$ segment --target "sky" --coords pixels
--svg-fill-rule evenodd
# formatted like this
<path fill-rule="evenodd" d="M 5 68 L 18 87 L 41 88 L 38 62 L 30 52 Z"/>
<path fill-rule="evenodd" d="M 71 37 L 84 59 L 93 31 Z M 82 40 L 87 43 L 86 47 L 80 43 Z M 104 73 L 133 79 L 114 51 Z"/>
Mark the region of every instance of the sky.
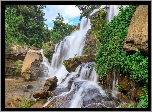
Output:
<path fill-rule="evenodd" d="M 46 7 L 47 8 L 43 9 L 43 11 L 45 14 L 44 18 L 48 20 L 44 22 L 48 25 L 49 30 L 50 29 L 54 28 L 53 27 L 53 19 L 54 21 L 57 16 L 59 12 L 61 16 L 63 16 L 65 24 L 66 23 L 68 23 L 72 25 L 78 25 L 76 24 L 80 23 L 79 19 L 81 11 L 76 7 L 74 6 L 76 5 L 46 5 Z"/>

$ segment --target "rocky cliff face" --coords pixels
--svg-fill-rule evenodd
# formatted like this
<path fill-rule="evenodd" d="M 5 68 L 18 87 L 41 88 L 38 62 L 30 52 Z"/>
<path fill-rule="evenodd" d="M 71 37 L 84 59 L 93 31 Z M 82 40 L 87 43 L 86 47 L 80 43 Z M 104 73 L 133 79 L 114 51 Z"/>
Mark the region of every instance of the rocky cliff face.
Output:
<path fill-rule="evenodd" d="M 5 48 L 5 76 L 8 77 L 8 76 L 10 77 L 19 76 L 21 73 L 21 68 L 23 64 L 23 61 L 27 52 L 29 49 L 28 47 L 22 46 L 17 45 L 9 44 L 6 43 Z"/>
<path fill-rule="evenodd" d="M 41 51 L 37 50 L 32 50 L 28 52 L 25 57 L 22 68 L 21 74 L 24 78 L 24 79 L 28 81 L 31 80 L 29 81 L 37 80 L 37 78 L 45 75 L 45 70 L 49 69 L 46 67 L 44 66 L 46 65 L 41 64 L 41 63 L 43 59 L 42 55 L 39 53 Z"/>
<path fill-rule="evenodd" d="M 136 11 L 135 11 L 133 16 L 131 20 L 131 23 L 128 29 L 128 33 L 126 39 L 125 38 L 124 49 L 129 53 L 133 53 L 137 50 L 135 49 L 139 49 L 143 55 L 148 55 L 148 5 L 139 5 L 138 7 L 137 5 Z"/>

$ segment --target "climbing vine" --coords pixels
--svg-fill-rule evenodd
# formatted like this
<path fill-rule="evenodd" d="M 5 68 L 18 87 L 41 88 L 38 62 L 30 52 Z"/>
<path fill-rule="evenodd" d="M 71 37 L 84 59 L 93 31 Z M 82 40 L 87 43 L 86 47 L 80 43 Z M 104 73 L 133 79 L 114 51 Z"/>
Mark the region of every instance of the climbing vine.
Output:
<path fill-rule="evenodd" d="M 127 55 L 125 51 L 123 49 L 124 41 L 126 37 L 128 31 L 128 27 L 130 24 L 132 16 L 135 10 L 136 6 L 130 5 L 125 8 L 124 10 L 121 6 L 119 12 L 119 13 L 116 17 L 115 15 L 114 19 L 110 21 L 112 22 L 108 22 L 103 25 L 103 27 L 100 27 L 100 29 L 96 36 L 97 36 L 98 39 L 100 43 L 100 46 L 97 51 L 97 55 L 95 56 L 95 60 L 96 64 L 95 67 L 96 71 L 101 77 L 106 75 L 110 70 L 118 71 L 120 73 L 126 73 L 130 75 L 130 79 L 137 82 L 141 82 L 143 83 L 142 87 L 146 86 L 147 88 L 148 80 L 148 57 L 144 56 L 141 55 L 140 51 L 137 49 L 136 53 L 131 55 Z M 142 94 L 140 98 L 141 98 L 139 103 L 137 107 L 141 107 L 144 108 L 148 106 L 148 95 L 146 94 Z M 145 93 L 147 93 L 147 91 L 149 90 L 145 89 Z"/>

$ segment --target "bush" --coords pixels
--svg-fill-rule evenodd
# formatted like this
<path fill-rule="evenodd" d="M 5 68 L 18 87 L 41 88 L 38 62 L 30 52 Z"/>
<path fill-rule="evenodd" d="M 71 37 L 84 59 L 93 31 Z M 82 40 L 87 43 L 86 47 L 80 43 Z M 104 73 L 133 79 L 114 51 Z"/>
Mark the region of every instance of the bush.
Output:
<path fill-rule="evenodd" d="M 139 82 L 143 84 L 142 87 L 147 87 L 148 83 L 148 57 L 146 56 L 142 56 L 138 48 L 135 54 L 130 55 L 126 55 L 126 53 L 123 49 L 124 41 L 126 37 L 128 31 L 128 27 L 130 24 L 132 16 L 135 10 L 136 6 L 130 5 L 131 6 L 127 6 L 125 10 L 121 6 L 118 16 L 115 16 L 114 18 L 111 22 L 105 23 L 103 27 L 100 27 L 100 30 L 98 34 L 97 33 L 97 37 L 100 43 L 100 46 L 95 57 L 95 69 L 98 74 L 102 77 L 102 76 L 106 76 L 107 73 L 112 70 L 122 74 L 126 74 L 126 73 L 130 75 L 130 79 L 134 81 Z M 147 95 L 148 90 L 144 88 L 145 94 L 141 94 L 140 101 L 137 107 L 142 108 L 144 108 L 148 106 L 148 93 Z M 128 107 L 134 107 L 132 104 Z"/>

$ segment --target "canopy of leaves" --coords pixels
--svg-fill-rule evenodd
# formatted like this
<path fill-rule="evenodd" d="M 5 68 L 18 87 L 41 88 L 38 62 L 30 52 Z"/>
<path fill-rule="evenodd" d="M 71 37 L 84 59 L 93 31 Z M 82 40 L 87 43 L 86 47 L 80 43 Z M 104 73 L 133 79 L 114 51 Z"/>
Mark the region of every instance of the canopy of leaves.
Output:
<path fill-rule="evenodd" d="M 50 35 L 49 31 L 44 22 L 45 21 L 43 17 L 44 15 L 43 11 L 42 10 L 46 7 L 42 5 L 7 5 L 5 11 L 5 37 L 6 41 L 10 42 L 11 43 L 22 44 L 31 46 L 40 47 L 42 46 L 42 42 L 46 42 L 50 40 Z"/>
<path fill-rule="evenodd" d="M 60 41 L 66 36 L 70 34 L 74 29 L 76 26 L 72 25 L 67 24 L 69 23 L 64 23 L 64 17 L 63 19 L 62 14 L 61 16 L 59 12 L 58 15 L 53 22 L 54 22 L 54 26 L 53 29 L 50 30 L 51 40 L 53 43 L 56 43 Z"/>

